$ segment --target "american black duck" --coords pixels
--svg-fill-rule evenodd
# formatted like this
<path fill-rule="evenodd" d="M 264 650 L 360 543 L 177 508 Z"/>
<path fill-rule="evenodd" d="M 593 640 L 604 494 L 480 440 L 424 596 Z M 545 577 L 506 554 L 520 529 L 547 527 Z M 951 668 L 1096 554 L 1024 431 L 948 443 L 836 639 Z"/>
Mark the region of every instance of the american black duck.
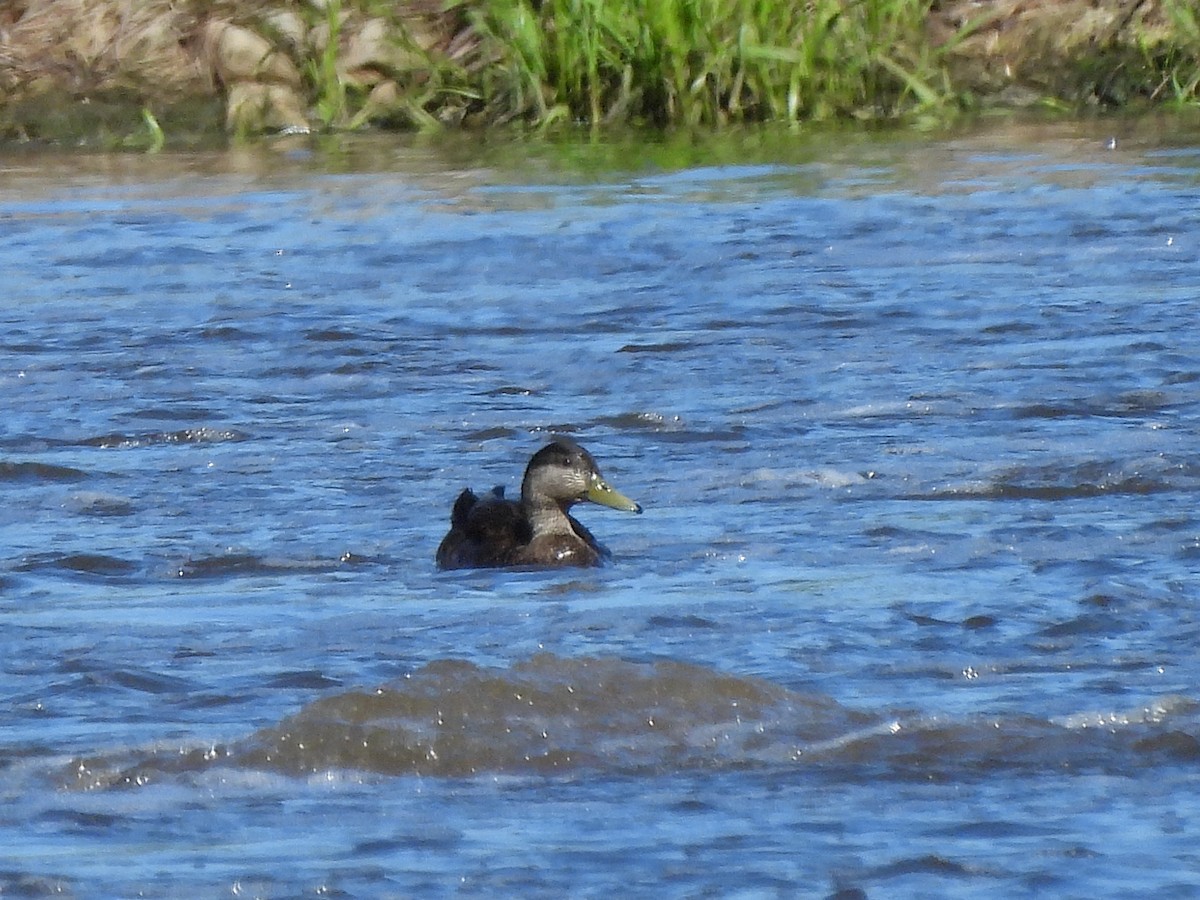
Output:
<path fill-rule="evenodd" d="M 558 437 L 533 456 L 524 473 L 520 501 L 506 499 L 500 486 L 480 498 L 468 488 L 461 493 L 453 506 L 450 530 L 439 546 L 435 558 L 440 569 L 521 566 L 540 567 L 597 565 L 610 556 L 608 552 L 581 523 L 568 513 L 575 503 L 587 501 L 625 511 L 642 513 L 641 506 L 610 487 L 603 479 L 592 454 L 569 438 Z"/>

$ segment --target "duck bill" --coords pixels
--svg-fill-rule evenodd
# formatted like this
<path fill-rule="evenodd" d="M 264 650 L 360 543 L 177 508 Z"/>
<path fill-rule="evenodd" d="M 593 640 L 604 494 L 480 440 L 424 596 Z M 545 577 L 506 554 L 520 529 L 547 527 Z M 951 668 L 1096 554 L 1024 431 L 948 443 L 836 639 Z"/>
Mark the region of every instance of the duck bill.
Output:
<path fill-rule="evenodd" d="M 641 514 L 643 508 L 637 503 L 614 489 L 601 479 L 594 476 L 585 497 L 591 502 L 619 510 Z"/>

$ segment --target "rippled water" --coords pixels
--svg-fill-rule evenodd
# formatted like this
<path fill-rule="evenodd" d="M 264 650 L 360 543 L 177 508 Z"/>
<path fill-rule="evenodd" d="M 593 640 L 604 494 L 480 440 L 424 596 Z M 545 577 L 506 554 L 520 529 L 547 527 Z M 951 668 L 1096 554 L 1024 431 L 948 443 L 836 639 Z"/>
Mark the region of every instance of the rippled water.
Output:
<path fill-rule="evenodd" d="M 1103 124 L 984 131 L 951 138 L 806 138 L 679 148 L 374 146 L 364 159 L 277 149 L 179 158 L 0 156 L 0 493 L 0 726 L 0 892 L 17 896 L 795 896 L 1195 896 L 1200 890 L 1200 516 L 1200 134 Z M 461 487 L 517 486 L 525 461 L 554 431 L 573 434 L 647 514 L 635 518 L 592 506 L 577 513 L 614 553 L 601 570 L 438 573 L 432 557 Z"/>

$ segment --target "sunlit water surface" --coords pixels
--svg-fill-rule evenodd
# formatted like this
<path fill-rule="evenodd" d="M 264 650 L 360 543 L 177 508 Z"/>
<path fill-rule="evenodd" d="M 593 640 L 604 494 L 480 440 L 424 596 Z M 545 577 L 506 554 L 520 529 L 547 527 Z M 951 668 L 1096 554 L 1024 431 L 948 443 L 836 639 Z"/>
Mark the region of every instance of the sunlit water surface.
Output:
<path fill-rule="evenodd" d="M 688 164 L 664 163 L 652 147 L 415 148 L 392 138 L 360 159 L 289 149 L 154 159 L 11 155 L 0 159 L 0 693 L 0 892 L 7 896 L 948 896 L 1193 897 L 1200 891 L 1200 133 L 1141 135 L 1104 125 L 991 130 L 952 138 L 802 138 L 691 149 Z M 438 573 L 432 557 L 460 488 L 518 487 L 525 460 L 556 431 L 591 448 L 609 480 L 647 508 L 640 518 L 592 506 L 577 511 L 615 557 L 597 571 Z"/>

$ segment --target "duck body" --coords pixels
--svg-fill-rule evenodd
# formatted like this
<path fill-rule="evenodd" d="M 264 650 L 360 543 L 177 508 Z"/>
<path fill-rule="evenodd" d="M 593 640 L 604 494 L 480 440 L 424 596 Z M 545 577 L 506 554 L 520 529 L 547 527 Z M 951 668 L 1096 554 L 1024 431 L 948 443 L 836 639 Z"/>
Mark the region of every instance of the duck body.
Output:
<path fill-rule="evenodd" d="M 640 514 L 642 507 L 605 484 L 590 453 L 568 438 L 558 438 L 537 452 L 526 469 L 520 501 L 507 499 L 499 486 L 481 497 L 467 488 L 459 495 L 452 509 L 450 530 L 439 545 L 435 559 L 442 569 L 464 568 L 594 566 L 610 558 L 610 554 L 581 523 L 567 512 L 575 503 L 586 501 Z"/>

